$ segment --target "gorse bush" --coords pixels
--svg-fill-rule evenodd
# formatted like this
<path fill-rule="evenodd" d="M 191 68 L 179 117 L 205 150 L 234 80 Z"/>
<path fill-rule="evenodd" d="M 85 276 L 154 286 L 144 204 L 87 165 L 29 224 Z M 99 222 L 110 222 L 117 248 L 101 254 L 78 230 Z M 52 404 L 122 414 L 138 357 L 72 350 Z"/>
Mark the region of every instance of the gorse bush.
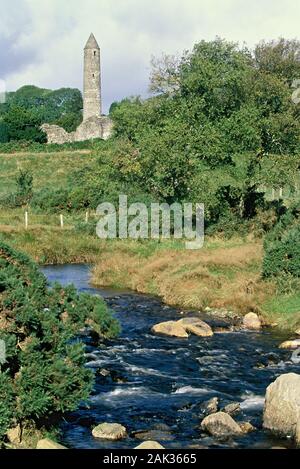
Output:
<path fill-rule="evenodd" d="M 298 203 L 291 207 L 281 218 L 270 233 L 266 236 L 264 244 L 265 252 L 263 263 L 263 273 L 264 277 L 280 276 L 281 275 L 285 276 L 300 277 L 300 204 Z"/>
<path fill-rule="evenodd" d="M 45 276 L 39 272 L 38 267 L 25 256 L 0 241 L 0 339 L 5 343 L 6 357 L 1 363 L 0 384 L 0 436 L 2 440 L 8 428 L 18 424 L 24 427 L 29 421 L 37 426 L 49 427 L 64 412 L 75 410 L 81 400 L 87 399 L 93 385 L 93 375 L 84 365 L 84 345 L 77 336 L 83 328 L 87 328 L 98 338 L 108 338 L 116 336 L 120 330 L 118 324 L 107 309 L 104 301 L 97 297 L 77 293 L 75 287 L 61 287 L 59 284 L 48 290 Z"/>

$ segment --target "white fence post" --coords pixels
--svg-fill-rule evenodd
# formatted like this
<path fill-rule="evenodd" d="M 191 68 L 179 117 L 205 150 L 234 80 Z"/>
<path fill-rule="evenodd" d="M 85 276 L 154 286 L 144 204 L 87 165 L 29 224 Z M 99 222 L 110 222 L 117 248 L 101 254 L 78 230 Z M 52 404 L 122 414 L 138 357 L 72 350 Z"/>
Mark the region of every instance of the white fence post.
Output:
<path fill-rule="evenodd" d="M 25 211 L 25 228 L 27 231 L 28 227 L 28 211 Z"/>
<path fill-rule="evenodd" d="M 60 216 L 60 225 L 62 229 L 64 226 L 64 221 L 62 213 Z"/>
<path fill-rule="evenodd" d="M 89 211 L 86 211 L 85 218 L 85 222 L 88 223 L 89 217 Z"/>

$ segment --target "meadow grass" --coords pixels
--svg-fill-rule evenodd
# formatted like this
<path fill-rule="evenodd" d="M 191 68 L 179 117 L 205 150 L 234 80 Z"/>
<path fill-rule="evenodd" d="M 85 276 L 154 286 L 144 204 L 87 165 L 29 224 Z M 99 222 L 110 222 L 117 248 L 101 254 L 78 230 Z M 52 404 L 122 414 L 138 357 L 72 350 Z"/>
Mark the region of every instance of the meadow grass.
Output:
<path fill-rule="evenodd" d="M 63 187 L 67 182 L 68 175 L 75 169 L 82 169 L 86 164 L 90 162 L 93 157 L 90 150 L 79 150 L 75 151 L 66 151 L 54 153 L 28 153 L 0 154 L 0 197 L 16 190 L 15 179 L 19 170 L 28 171 L 33 175 L 34 191 L 46 187 Z"/>

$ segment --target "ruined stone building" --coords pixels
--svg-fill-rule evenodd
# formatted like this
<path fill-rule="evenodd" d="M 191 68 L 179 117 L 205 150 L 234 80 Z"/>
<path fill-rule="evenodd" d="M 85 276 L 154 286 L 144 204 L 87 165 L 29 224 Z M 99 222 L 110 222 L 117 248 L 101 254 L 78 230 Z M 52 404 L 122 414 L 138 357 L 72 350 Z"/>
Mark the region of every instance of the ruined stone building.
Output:
<path fill-rule="evenodd" d="M 101 82 L 100 48 L 93 34 L 91 34 L 84 49 L 84 76 L 83 99 L 83 121 L 75 131 L 70 133 L 66 132 L 63 128 L 56 125 L 51 125 L 46 123 L 42 125 L 42 129 L 47 135 L 47 139 L 48 143 L 56 143 L 60 144 L 68 142 L 72 142 L 88 140 L 97 138 L 108 139 L 112 132 L 112 122 L 109 117 L 102 115 Z"/>

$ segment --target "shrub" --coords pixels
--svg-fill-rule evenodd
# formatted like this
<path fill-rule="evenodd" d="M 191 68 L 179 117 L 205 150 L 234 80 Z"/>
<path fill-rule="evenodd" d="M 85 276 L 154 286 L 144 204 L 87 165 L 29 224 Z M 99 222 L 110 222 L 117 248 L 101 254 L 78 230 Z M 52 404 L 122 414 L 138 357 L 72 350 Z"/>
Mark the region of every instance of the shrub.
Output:
<path fill-rule="evenodd" d="M 285 215 L 281 217 L 281 218 L 272 231 L 266 236 L 264 245 L 265 253 L 263 263 L 263 276 L 268 277 L 277 276 L 283 274 L 290 274 L 294 277 L 300 277 L 300 204 L 298 203 L 290 208 Z"/>
<path fill-rule="evenodd" d="M 74 410 L 82 400 L 87 399 L 93 385 L 93 377 L 91 371 L 84 367 L 84 345 L 78 336 L 80 330 L 87 327 L 99 338 L 114 337 L 118 332 L 118 324 L 108 311 L 102 299 L 84 294 L 78 294 L 73 286 L 65 287 L 56 284 L 52 289 L 48 289 L 46 279 L 35 264 L 22 254 L 0 241 L 0 339 L 4 341 L 6 348 L 6 360 L 1 362 L 0 385 L 0 438 L 2 439 L 9 427 L 20 423 L 22 429 L 27 422 L 32 422 L 37 426 L 50 427 L 62 413 Z"/>
<path fill-rule="evenodd" d="M 17 141 L 12 141 L 4 143 L 0 143 L 0 153 L 7 154 L 19 152 L 28 152 L 37 153 L 41 152 L 52 153 L 61 151 L 76 150 L 85 150 L 94 148 L 95 145 L 103 143 L 104 142 L 100 139 L 93 140 L 60 144 L 50 144 L 34 142 L 27 141 L 23 140 Z"/>

